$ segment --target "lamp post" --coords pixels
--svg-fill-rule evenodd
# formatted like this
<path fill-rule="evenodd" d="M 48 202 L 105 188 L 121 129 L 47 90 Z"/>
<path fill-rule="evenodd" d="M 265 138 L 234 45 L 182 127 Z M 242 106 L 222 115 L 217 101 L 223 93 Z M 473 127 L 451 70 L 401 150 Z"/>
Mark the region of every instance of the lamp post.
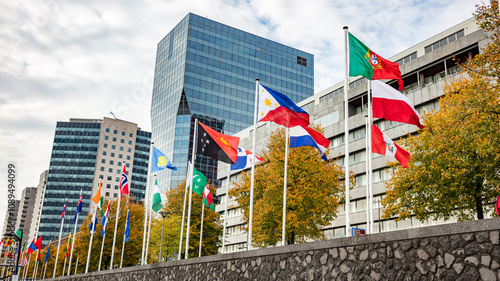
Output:
<path fill-rule="evenodd" d="M 161 262 L 162 258 L 162 253 L 163 239 L 164 225 L 164 221 L 166 217 L 170 214 L 170 212 L 164 211 L 159 211 L 159 212 L 163 219 L 162 226 L 161 243 L 160 247 L 159 262 Z"/>

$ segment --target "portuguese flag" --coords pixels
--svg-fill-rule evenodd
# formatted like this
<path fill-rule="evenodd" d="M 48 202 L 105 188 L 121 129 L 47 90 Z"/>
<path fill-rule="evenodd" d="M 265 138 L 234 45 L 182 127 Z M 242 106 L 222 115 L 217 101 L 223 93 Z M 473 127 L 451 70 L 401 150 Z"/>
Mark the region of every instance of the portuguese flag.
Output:
<path fill-rule="evenodd" d="M 389 61 L 383 58 L 371 50 L 349 32 L 349 76 L 363 76 L 370 80 L 389 79 L 396 79 L 399 85 L 399 89 L 403 91 L 403 82 L 399 68 L 399 64 L 394 62 Z"/>
<path fill-rule="evenodd" d="M 220 161 L 227 163 L 232 164 L 236 163 L 237 158 L 239 141 L 239 137 L 230 136 L 220 133 L 209 127 L 198 122 L 198 132 L 197 153 L 203 155 L 207 156 Z"/>

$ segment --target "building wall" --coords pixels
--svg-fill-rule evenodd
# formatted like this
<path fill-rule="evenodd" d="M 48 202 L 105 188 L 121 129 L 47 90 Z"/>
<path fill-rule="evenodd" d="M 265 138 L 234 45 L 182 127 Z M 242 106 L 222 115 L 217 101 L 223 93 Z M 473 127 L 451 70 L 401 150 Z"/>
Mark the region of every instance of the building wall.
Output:
<path fill-rule="evenodd" d="M 30 233 L 27 237 L 27 241 L 31 241 L 37 236 L 39 228 L 43 202 L 45 195 L 46 186 L 48 175 L 48 170 L 45 170 L 40 176 L 38 185 L 36 190 L 36 194 L 35 201 L 33 207 L 33 212 L 30 229 Z"/>
<path fill-rule="evenodd" d="M 284 246 L 220 255 L 211 256 L 110 270 L 57 278 L 50 280 L 108 281 L 121 280 L 377 280 L 500 280 L 500 232 L 498 228 L 500 218 L 490 219 L 408 230 Z"/>
<path fill-rule="evenodd" d="M 193 133 L 193 116 L 202 117 L 206 120 L 214 120 L 213 124 L 222 124 L 222 128 L 213 128 L 225 134 L 233 134 L 253 124 L 255 89 L 255 79 L 260 79 L 261 83 L 287 95 L 296 102 L 313 95 L 314 57 L 310 54 L 223 24 L 190 13 L 158 43 L 151 111 L 153 139 L 154 145 L 171 159 L 173 164 L 179 167 L 177 171 L 165 170 L 157 174 L 157 178 L 160 185 L 172 186 L 185 179 L 192 141 L 190 137 Z M 209 158 L 199 156 L 196 168 L 215 183 L 217 179 L 212 172 L 217 170 L 217 163 Z"/>
<path fill-rule="evenodd" d="M 17 217 L 15 231 L 18 229 L 22 229 L 24 237 L 33 237 L 35 230 L 31 228 L 32 223 L 33 219 L 35 202 L 36 201 L 37 189 L 36 187 L 26 187 L 22 192 Z"/>
<path fill-rule="evenodd" d="M 420 114 L 439 110 L 439 99 L 443 94 L 443 86 L 457 78 L 457 62 L 463 62 L 479 52 L 486 43 L 484 31 L 478 28 L 473 17 L 416 45 L 391 58 L 392 61 L 399 61 L 405 88 L 403 92 L 413 103 Z M 350 226 L 366 229 L 366 186 L 367 182 L 366 169 L 366 120 L 367 82 L 366 78 L 352 77 L 349 80 L 349 131 L 350 169 L 356 176 L 357 183 L 350 193 Z M 342 81 L 297 104 L 309 112 L 311 123 L 320 124 L 325 128 L 325 137 L 331 141 L 328 157 L 342 166 L 344 165 L 345 142 L 343 81 Z M 414 219 L 401 222 L 390 220 L 379 220 L 379 201 L 385 193 L 385 183 L 390 176 L 387 170 L 387 162 L 396 161 L 390 157 L 372 154 L 373 179 L 375 232 L 383 232 L 429 225 L 456 222 L 456 219 L 420 222 Z M 392 139 L 396 140 L 416 131 L 416 126 L 378 119 L 372 121 Z M 345 208 L 340 210 L 338 217 L 323 229 L 326 239 L 345 237 Z M 256 139 L 256 153 L 263 151 L 272 131 L 276 130 L 279 126 L 269 122 L 258 125 Z M 235 231 L 233 235 L 229 233 L 226 242 L 227 251 L 240 251 L 246 249 L 247 233 Z M 241 216 L 230 216 L 234 214 L 241 214 L 236 202 L 229 200 L 228 229 L 243 224 Z M 252 126 L 236 134 L 241 137 L 240 146 L 252 151 Z M 226 171 L 219 173 L 223 186 L 217 190 L 217 194 L 225 203 L 226 197 Z M 215 210 L 224 214 L 224 204 L 219 204 Z M 430 51 L 428 46 L 434 46 L 436 42 L 444 42 Z M 239 176 L 237 171 L 232 177 L 231 181 L 239 180 Z M 396 88 L 396 80 L 385 82 Z"/>

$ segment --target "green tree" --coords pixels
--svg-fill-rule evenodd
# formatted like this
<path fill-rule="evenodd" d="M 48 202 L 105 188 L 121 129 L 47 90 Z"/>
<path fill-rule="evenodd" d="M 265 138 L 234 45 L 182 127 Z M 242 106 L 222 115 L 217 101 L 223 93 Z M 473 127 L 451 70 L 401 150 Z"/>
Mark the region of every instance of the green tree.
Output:
<path fill-rule="evenodd" d="M 387 196 L 381 201 L 385 208 L 384 217 L 398 216 L 400 220 L 414 215 L 418 220 L 445 218 L 457 215 L 459 220 L 484 219 L 484 214 L 494 211 L 493 202 L 500 192 L 500 105 L 498 80 L 500 72 L 500 61 L 498 29 L 499 23 L 497 18 L 498 12 L 497 2 L 493 2 L 494 6 L 477 6 L 476 17 L 479 24 L 488 31 L 491 41 L 483 53 L 465 64 L 465 73 L 444 87 L 444 95 L 440 100 L 440 111 L 423 115 L 426 127 L 417 134 L 402 141 L 403 145 L 408 148 L 412 158 L 407 170 L 393 164 L 393 176 L 387 185 Z"/>
<path fill-rule="evenodd" d="M 164 260 L 177 259 L 179 248 L 180 232 L 182 220 L 182 214 L 184 198 L 185 184 L 185 179 L 174 188 L 169 189 L 166 193 L 167 202 L 163 204 L 163 210 L 170 213 L 165 219 L 165 228 L 162 253 Z M 219 214 L 205 206 L 203 228 L 202 251 L 202 256 L 213 255 L 217 254 L 218 250 L 221 245 L 222 228 Z M 188 257 L 198 257 L 201 224 L 202 202 L 202 197 L 193 192 L 192 199 L 189 245 Z M 161 239 L 162 218 L 159 216 L 152 222 L 148 262 L 153 263 L 158 262 Z M 187 226 L 187 206 L 183 233 L 182 258 L 184 257 L 186 232 Z M 217 189 L 209 183 L 209 187 L 215 199 L 214 191 Z"/>
<path fill-rule="evenodd" d="M 288 244 L 293 244 L 297 242 L 303 242 L 307 239 L 324 239 L 321 228 L 329 224 L 336 216 L 339 207 L 344 201 L 343 169 L 333 162 L 324 162 L 315 148 L 308 147 L 289 148 L 287 186 L 286 226 L 286 239 Z M 264 163 L 256 166 L 255 173 L 254 192 L 253 233 L 253 247 L 263 247 L 275 245 L 282 239 L 282 218 L 284 175 L 285 129 L 279 129 L 272 133 L 266 146 L 267 150 L 263 153 Z M 250 185 L 251 176 L 249 172 L 243 172 L 241 180 L 234 183 L 234 191 L 233 195 L 243 211 L 244 221 L 248 222 L 249 209 Z M 323 132 L 321 128 L 317 127 L 313 129 Z"/>

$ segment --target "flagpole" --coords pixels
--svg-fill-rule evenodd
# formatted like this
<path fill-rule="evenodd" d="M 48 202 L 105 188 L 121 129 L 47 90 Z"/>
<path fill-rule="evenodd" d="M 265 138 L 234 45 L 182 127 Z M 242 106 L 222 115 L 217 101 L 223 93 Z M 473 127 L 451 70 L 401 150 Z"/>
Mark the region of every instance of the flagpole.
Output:
<path fill-rule="evenodd" d="M 371 92 L 371 85 L 372 81 L 368 79 L 368 128 L 367 132 L 368 142 L 368 171 L 369 175 L 368 180 L 369 192 L 370 196 L 369 200 L 370 200 L 368 205 L 370 212 L 370 233 L 374 233 L 374 223 L 373 200 L 373 186 L 372 163 L 372 141 L 371 126 L 373 118 L 372 117 L 373 111 L 372 113 Z"/>
<path fill-rule="evenodd" d="M 368 115 L 365 115 L 365 125 L 366 135 L 365 133 L 366 138 L 365 142 L 366 146 L 366 173 L 367 181 L 365 186 L 366 202 L 366 234 L 370 234 L 371 233 L 370 228 L 370 210 L 369 203 L 370 197 L 368 179 L 369 175 L 368 170 L 369 172 L 369 163 L 368 159 L 369 153 L 369 148 L 368 150 L 369 144 L 368 134 L 369 128 L 369 119 Z"/>
<path fill-rule="evenodd" d="M 63 216 L 61 220 L 60 233 L 59 238 L 57 251 L 55 263 L 54 268 L 53 277 L 51 278 L 55 278 L 56 271 L 57 267 L 58 257 L 60 247 L 62 232 L 64 222 L 64 218 Z M 67 198 L 66 201 L 64 202 L 67 202 Z"/>
<path fill-rule="evenodd" d="M 36 280 L 36 273 L 38 262 L 37 258 L 36 260 L 35 261 L 34 268 L 32 274 L 32 279 Z M 38 258 L 38 250 L 37 252 L 37 256 Z"/>
<path fill-rule="evenodd" d="M 77 270 L 79 258 L 77 255 L 77 258 L 75 266 L 75 271 L 74 275 L 78 274 L 77 273 Z"/>
<path fill-rule="evenodd" d="M 75 224 L 74 228 L 74 232 L 72 244 L 70 256 L 68 267 L 68 277 L 70 274 L 71 262 L 74 248 L 74 244 L 76 239 L 76 231 L 78 223 L 78 220 L 79 212 L 76 213 L 76 217 L 74 223 Z M 82 189 L 80 193 L 81 195 L 82 193 Z M 77 208 L 77 212 L 78 211 L 78 206 Z"/>
<path fill-rule="evenodd" d="M 346 26 L 344 27 L 345 39 L 345 70 L 344 93 L 344 127 L 345 133 L 344 138 L 345 154 L 344 158 L 345 176 L 345 191 L 346 195 L 345 210 L 346 236 L 347 237 L 351 236 L 350 231 L 350 189 L 349 166 L 349 113 L 348 98 L 349 76 L 349 54 L 348 31 L 348 27 Z"/>
<path fill-rule="evenodd" d="M 46 279 L 45 278 L 47 267 L 48 262 L 45 262 L 45 266 L 44 270 L 43 277 L 42 279 Z"/>
<path fill-rule="evenodd" d="M 285 130 L 286 134 L 285 141 L 285 158 L 284 177 L 283 198 L 283 202 L 282 233 L 282 245 L 283 247 L 286 243 L 286 207 L 287 187 L 287 174 L 288 154 L 288 148 L 289 130 L 287 127 Z"/>
<path fill-rule="evenodd" d="M 120 268 L 122 268 L 123 257 L 124 249 L 126 235 L 127 223 L 125 225 L 125 229 L 123 237 L 122 251 L 121 255 Z M 129 209 L 127 212 L 127 219 L 129 216 Z M 128 218 L 127 221 L 128 223 Z"/>
<path fill-rule="evenodd" d="M 90 258 L 92 245 L 93 237 L 95 231 L 92 231 L 92 226 L 95 230 L 95 226 L 92 225 L 93 224 L 95 224 L 96 211 L 97 209 L 96 207 L 94 214 L 94 215 L 91 222 L 91 234 L 90 239 L 88 253 L 86 265 L 85 273 L 88 273 L 88 270 Z"/>
<path fill-rule="evenodd" d="M 104 244 L 105 238 L 106 233 L 104 233 L 102 241 L 102 244 L 101 249 L 99 262 L 98 271 L 100 271 L 101 267 L 102 257 Z"/>
<path fill-rule="evenodd" d="M 67 261 L 67 257 L 65 254 L 65 259 L 62 275 L 60 276 L 64 276 L 64 274 L 66 266 Z M 28 265 L 29 267 L 29 262 Z"/>
<path fill-rule="evenodd" d="M 227 166 L 227 178 L 226 197 L 225 205 L 224 218 L 223 232 L 222 249 L 222 254 L 226 253 L 225 252 L 225 243 L 226 237 L 227 223 L 228 217 L 227 213 L 229 197 L 230 177 L 230 170 L 231 164 L 228 163 Z"/>
<path fill-rule="evenodd" d="M 192 198 L 192 192 L 193 186 L 191 186 L 191 190 L 189 193 L 188 217 L 187 223 L 186 238 L 185 259 L 189 258 L 188 257 L 189 243 L 190 223 L 191 212 Z M 194 172 L 194 168 L 196 157 L 196 151 L 197 141 L 198 135 L 197 137 L 198 120 L 199 119 L 195 118 L 194 126 L 195 126 L 194 130 L 193 141 L 192 158 L 191 167 L 192 167 L 191 171 Z"/>
<path fill-rule="evenodd" d="M 149 219 L 148 217 L 149 222 L 147 240 L 146 248 L 145 259 L 146 259 L 145 263 L 147 264 L 147 258 L 148 258 L 150 239 L 151 229 L 152 213 L 154 212 L 150 211 L 149 212 Z"/>
<path fill-rule="evenodd" d="M 252 234 L 253 212 L 254 183 L 255 177 L 255 155 L 256 151 L 255 148 L 257 128 L 257 121 L 258 97 L 259 79 L 256 79 L 255 101 L 254 104 L 254 121 L 252 141 L 252 158 L 251 179 L 250 191 L 249 214 L 248 222 L 247 245 L 247 250 L 251 250 Z"/>
<path fill-rule="evenodd" d="M 110 265 L 110 270 L 114 269 L 113 268 L 114 250 L 115 248 L 116 236 L 118 224 L 120 211 L 120 206 L 121 198 L 123 195 L 122 186 L 121 186 L 120 187 L 120 195 L 118 198 L 118 204 L 116 216 L 115 226 L 114 233 L 111 256 Z M 123 162 L 123 167 L 125 167 L 125 162 Z M 120 186 L 121 184 L 121 182 L 120 181 Z"/>
<path fill-rule="evenodd" d="M 24 275 L 24 278 L 25 280 L 29 272 L 29 268 L 31 256 L 31 253 L 28 258 L 28 261 Z M 64 274 L 64 268 L 63 270 L 63 276 Z"/>
<path fill-rule="evenodd" d="M 181 258 L 182 252 L 182 245 L 184 225 L 185 218 L 185 214 L 188 192 L 188 186 L 190 181 L 189 168 L 188 166 L 188 172 L 186 176 L 186 182 L 185 189 L 184 200 L 182 216 L 181 229 L 180 236 L 179 251 L 178 256 L 178 260 L 182 259 Z M 190 164 L 188 161 L 188 165 L 190 166 Z"/>
<path fill-rule="evenodd" d="M 205 206 L 202 202 L 202 208 L 201 221 L 200 234 L 199 251 L 199 257 L 201 257 L 202 242 L 203 230 L 204 214 L 204 206 Z"/>
<path fill-rule="evenodd" d="M 146 191 L 144 203 L 145 210 L 144 223 L 144 230 L 143 239 L 142 252 L 141 263 L 142 265 L 147 264 L 147 254 L 145 260 L 145 255 L 146 237 L 148 220 L 148 213 L 152 211 L 149 210 L 149 184 L 146 189 Z M 150 147 L 150 152 L 149 167 L 151 167 L 152 158 L 152 154 L 154 142 L 151 142 Z"/>

